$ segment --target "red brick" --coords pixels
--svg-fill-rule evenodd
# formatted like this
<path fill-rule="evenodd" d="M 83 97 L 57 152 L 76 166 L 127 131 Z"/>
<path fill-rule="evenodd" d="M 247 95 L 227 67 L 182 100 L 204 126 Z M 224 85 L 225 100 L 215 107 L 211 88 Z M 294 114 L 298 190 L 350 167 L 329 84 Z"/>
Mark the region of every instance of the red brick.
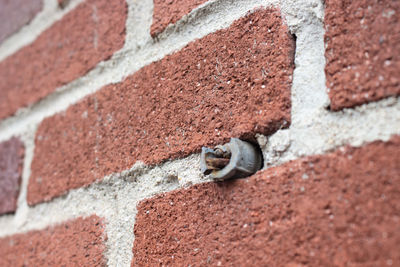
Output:
<path fill-rule="evenodd" d="M 104 243 L 106 238 L 103 221 L 96 216 L 92 216 L 85 219 L 81 218 L 42 230 L 38 230 L 15 235 L 0 239 L 0 266 L 105 266 L 106 264 L 103 254 L 106 248 Z"/>
<path fill-rule="evenodd" d="M 170 24 L 174 24 L 185 15 L 191 12 L 195 8 L 204 3 L 208 1 L 206 0 L 154 0 L 153 16 L 153 20 L 151 28 L 151 35 L 154 36 L 160 33 Z"/>
<path fill-rule="evenodd" d="M 38 37 L 33 43 L 23 48 L 0 63 L 0 72 L 3 76 L 0 80 L 0 118 L 4 118 L 13 114 L 20 108 L 33 104 L 55 90 L 57 88 L 85 74 L 98 63 L 111 57 L 114 52 L 123 47 L 125 35 L 125 22 L 127 14 L 127 7 L 124 0 L 111 1 L 103 0 L 87 0 L 66 15 Z"/>
<path fill-rule="evenodd" d="M 325 21 L 326 32 L 325 36 L 326 48 L 326 75 L 332 111 L 351 107 L 391 96 L 400 95 L 400 77 L 399 73 L 400 65 L 400 2 L 395 0 L 363 0 L 359 1 L 343 0 L 326 0 Z"/>
<path fill-rule="evenodd" d="M 17 138 L 14 137 L 9 140 L 0 143 L 0 214 L 8 213 L 15 211 L 17 207 L 17 203 L 22 175 L 23 162 L 24 154 L 24 148 L 22 142 Z"/>
<path fill-rule="evenodd" d="M 8 37 L 12 34 L 16 32 L 23 26 L 32 20 L 38 12 L 42 10 L 43 4 L 42 0 L 32 0 L 28 1 L 20 0 L 2 0 L 0 3 L 0 16 L 1 20 L 0 27 L 0 43 L 4 41 Z"/>
<path fill-rule="evenodd" d="M 294 43 L 277 10 L 259 10 L 233 23 L 231 27 L 209 35 L 188 45 L 180 51 L 143 68 L 120 83 L 107 86 L 66 111 L 44 120 L 38 129 L 30 182 L 28 190 L 28 202 L 34 204 L 61 195 L 70 189 L 87 185 L 109 174 L 130 168 L 136 161 L 141 160 L 148 164 L 156 164 L 166 160 L 185 156 L 200 150 L 201 146 L 226 141 L 232 136 L 250 138 L 256 133 L 269 134 L 282 127 L 288 126 L 290 119 L 290 90 L 293 66 Z"/>
<path fill-rule="evenodd" d="M 247 179 L 235 180 L 219 183 L 206 183 L 160 195 L 151 199 L 145 200 L 139 204 L 134 231 L 135 236 L 132 266 L 186 266 L 194 264 L 198 266 L 385 266 L 400 266 L 400 163 L 400 136 L 392 138 L 389 142 L 375 142 L 360 148 L 345 148 L 329 154 L 310 157 L 298 160 L 260 172 Z"/>

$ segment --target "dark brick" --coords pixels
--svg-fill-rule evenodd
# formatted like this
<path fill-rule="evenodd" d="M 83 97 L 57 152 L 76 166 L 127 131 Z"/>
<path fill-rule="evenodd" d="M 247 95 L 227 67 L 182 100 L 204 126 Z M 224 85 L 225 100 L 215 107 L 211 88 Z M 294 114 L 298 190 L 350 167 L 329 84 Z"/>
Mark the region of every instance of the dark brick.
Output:
<path fill-rule="evenodd" d="M 8 37 L 12 34 L 16 32 L 23 26 L 31 21 L 35 16 L 38 12 L 42 10 L 43 4 L 42 0 L 32 0 L 28 1 L 20 0 L 0 0 L 0 16 L 1 20 L 0 27 L 0 44 Z"/>
<path fill-rule="evenodd" d="M 0 266 L 105 266 L 106 262 L 103 254 L 106 248 L 104 243 L 106 238 L 103 221 L 96 216 L 92 216 L 85 219 L 81 218 L 42 230 L 38 230 L 15 235 L 0 239 Z"/>
<path fill-rule="evenodd" d="M 64 8 L 69 4 L 70 0 L 57 0 L 58 2 L 58 6 L 63 9 Z"/>
<path fill-rule="evenodd" d="M 191 11 L 198 6 L 208 1 L 206 0 L 154 0 L 153 19 L 151 30 L 151 35 L 154 36 L 162 32 L 169 24 L 173 24 Z"/>
<path fill-rule="evenodd" d="M 12 212 L 16 211 L 17 205 L 17 201 L 19 193 L 21 180 L 22 176 L 23 160 L 24 156 L 24 148 L 22 142 L 17 138 L 14 137 L 9 140 L 0 143 L 0 214 Z"/>
<path fill-rule="evenodd" d="M 109 85 L 70 108 L 66 111 L 44 120 L 38 129 L 30 182 L 28 190 L 28 202 L 34 204 L 61 195 L 70 189 L 87 185 L 109 174 L 130 168 L 136 161 L 141 160 L 148 164 L 156 164 L 166 160 L 185 156 L 200 150 L 201 146 L 227 141 L 231 136 L 252 138 L 257 133 L 271 134 L 279 128 L 288 126 L 290 121 L 290 91 L 293 69 L 294 42 L 282 20 L 278 11 L 268 10 L 259 10 L 235 22 L 228 28 L 209 35 L 188 45 L 180 51 L 143 68 L 120 83 Z"/>
<path fill-rule="evenodd" d="M 400 77 L 399 73 L 400 65 L 400 1 L 394 0 L 362 0 L 358 1 L 344 0 L 326 0 L 325 21 L 326 32 L 325 36 L 326 48 L 326 74 L 332 111 L 351 107 L 391 96 L 400 95 Z"/>
<path fill-rule="evenodd" d="M 400 266 L 400 163 L 400 137 L 396 136 L 387 142 L 375 142 L 360 148 L 345 148 L 329 154 L 314 156 L 294 161 L 258 173 L 248 179 L 234 180 L 221 183 L 206 183 L 168 193 L 143 201 L 139 204 L 134 231 L 135 236 L 132 266 L 186 266 L 190 265 L 203 266 L 381 266 Z"/>
<path fill-rule="evenodd" d="M 115 51 L 123 47 L 125 36 L 125 24 L 127 13 L 127 7 L 124 0 L 109 1 L 105 0 L 87 0 L 70 12 L 44 32 L 32 43 L 0 62 L 0 72 L 3 76 L 0 80 L 0 119 L 14 114 L 19 108 L 31 105 L 46 96 L 57 88 L 70 82 L 86 73 L 98 63 L 111 57 Z"/>

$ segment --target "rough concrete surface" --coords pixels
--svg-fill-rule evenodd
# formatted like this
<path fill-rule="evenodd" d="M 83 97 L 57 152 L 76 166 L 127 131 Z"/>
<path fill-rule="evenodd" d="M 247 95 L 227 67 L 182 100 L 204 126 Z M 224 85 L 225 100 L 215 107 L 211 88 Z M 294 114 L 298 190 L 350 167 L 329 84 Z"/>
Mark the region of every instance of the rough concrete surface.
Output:
<path fill-rule="evenodd" d="M 400 100 L 394 97 L 333 113 L 325 108 L 330 105 L 325 82 L 324 28 L 323 23 L 324 16 L 323 3 L 319 0 L 275 1 L 253 0 L 228 0 L 212 1 L 200 6 L 158 35 L 158 41 L 153 40 L 150 35 L 151 20 L 153 4 L 152 0 L 128 1 L 127 37 L 124 47 L 109 60 L 100 63 L 86 75 L 62 87 L 39 103 L 25 110 L 20 110 L 15 116 L 0 122 L 0 140 L 4 141 L 15 135 L 21 136 L 26 147 L 26 155 L 21 192 L 18 201 L 18 208 L 15 215 L 4 215 L 0 217 L 0 237 L 33 230 L 43 229 L 51 225 L 82 216 L 89 216 L 93 214 L 104 217 L 107 236 L 105 255 L 109 266 L 130 266 L 132 260 L 133 228 L 135 221 L 137 203 L 146 198 L 192 184 L 206 181 L 198 169 L 198 155 L 193 155 L 186 158 L 165 163 L 151 168 L 139 163 L 132 168 L 119 174 L 114 174 L 86 188 L 74 190 L 49 202 L 30 207 L 26 203 L 26 194 L 31 161 L 34 149 L 34 139 L 36 128 L 42 119 L 64 110 L 70 105 L 77 102 L 105 85 L 118 82 L 142 67 L 180 49 L 195 39 L 200 38 L 211 32 L 228 27 L 232 22 L 258 6 L 276 6 L 280 8 L 292 33 L 296 35 L 295 67 L 291 92 L 292 104 L 292 121 L 289 129 L 279 131 L 271 136 L 258 135 L 258 140 L 263 150 L 266 168 L 306 155 L 319 154 L 346 144 L 360 146 L 366 142 L 377 140 L 388 140 L 392 134 L 400 134 Z M 58 9 L 56 0 L 46 0 L 43 10 L 29 25 L 0 45 L 0 59 L 10 55 L 21 47 L 31 42 L 45 29 L 81 1 L 73 1 L 63 10 Z"/>

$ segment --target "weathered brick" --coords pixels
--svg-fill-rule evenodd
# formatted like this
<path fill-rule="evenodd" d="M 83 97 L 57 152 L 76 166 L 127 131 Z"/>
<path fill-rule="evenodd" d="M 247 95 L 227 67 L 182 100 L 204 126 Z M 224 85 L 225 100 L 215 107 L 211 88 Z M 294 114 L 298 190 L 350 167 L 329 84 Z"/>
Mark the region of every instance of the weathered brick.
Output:
<path fill-rule="evenodd" d="M 14 137 L 9 140 L 0 143 L 0 214 L 12 212 L 16 210 L 22 174 L 23 163 L 24 153 L 24 148 L 22 142 L 17 138 Z"/>
<path fill-rule="evenodd" d="M 106 247 L 104 243 L 106 238 L 103 221 L 95 215 L 84 219 L 80 218 L 52 227 L 42 230 L 38 230 L 14 235 L 0 239 L 0 266 L 105 266 L 106 264 L 103 254 Z"/>
<path fill-rule="evenodd" d="M 194 264 L 200 266 L 365 266 L 400 266 L 400 230 L 399 226 L 400 214 L 400 137 L 396 136 L 387 142 L 374 142 L 359 148 L 345 148 L 329 154 L 314 156 L 290 162 L 258 173 L 247 179 L 235 180 L 219 183 L 206 183 L 160 195 L 151 199 L 145 200 L 139 204 L 134 231 L 135 236 L 132 266 L 186 266 Z"/>
<path fill-rule="evenodd" d="M 4 41 L 8 37 L 12 34 L 16 32 L 23 26 L 32 20 L 38 12 L 42 10 L 43 4 L 42 0 L 32 0 L 28 1 L 20 0 L 0 0 L 0 16 L 1 20 L 0 27 L 0 43 Z"/>
<path fill-rule="evenodd" d="M 198 6 L 206 2 L 208 0 L 167 0 L 169 1 L 161 0 L 154 0 L 153 19 L 151 29 L 151 35 L 154 36 L 162 32 L 169 24 L 173 24 L 191 11 Z"/>
<path fill-rule="evenodd" d="M 70 189 L 87 185 L 113 172 L 119 172 L 131 167 L 138 159 L 149 164 L 156 164 L 166 160 L 185 156 L 198 151 L 202 145 L 219 143 L 227 140 L 232 136 L 249 138 L 258 133 L 270 134 L 280 128 L 288 126 L 290 119 L 290 90 L 293 68 L 294 42 L 282 20 L 278 11 L 270 10 L 259 10 L 235 22 L 231 26 L 189 44 L 181 50 L 143 68 L 120 83 L 107 86 L 64 112 L 44 120 L 38 129 L 31 177 L 28 190 L 28 202 L 34 204 L 61 195 Z"/>
<path fill-rule="evenodd" d="M 326 75 L 332 111 L 351 107 L 391 96 L 400 95 L 400 77 L 399 73 L 400 65 L 400 2 L 395 0 L 363 0 L 359 1 L 343 0 L 326 0 L 325 21 L 326 32 L 325 36 L 326 48 Z"/>
<path fill-rule="evenodd" d="M 57 88 L 83 75 L 91 69 L 98 63 L 111 57 L 115 51 L 119 50 L 124 44 L 127 7 L 124 0 L 111 1 L 103 0 L 87 0 L 78 6 L 44 32 L 31 44 L 23 48 L 7 58 L 0 63 L 0 118 L 4 118 L 13 114 L 20 108 L 33 104 L 55 90 Z"/>

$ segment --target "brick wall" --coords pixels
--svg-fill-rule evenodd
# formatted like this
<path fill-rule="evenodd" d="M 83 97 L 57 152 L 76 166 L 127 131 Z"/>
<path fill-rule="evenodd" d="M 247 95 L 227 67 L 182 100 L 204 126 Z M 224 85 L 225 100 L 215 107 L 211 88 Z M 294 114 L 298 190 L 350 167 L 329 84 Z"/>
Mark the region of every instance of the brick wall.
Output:
<path fill-rule="evenodd" d="M 92 0 L 10 2 L 0 0 L 0 17 L 4 23 L 0 30 L 0 266 L 206 266 L 400 266 L 400 230 L 400 100 L 399 58 L 400 6 L 395 0 L 374 1 L 316 0 L 281 1 L 243 0 L 190 1 L 176 0 L 111 1 Z M 251 142 L 263 155 L 263 169 L 249 177 L 218 182 L 200 172 L 200 148 L 224 144 L 234 137 Z"/>

